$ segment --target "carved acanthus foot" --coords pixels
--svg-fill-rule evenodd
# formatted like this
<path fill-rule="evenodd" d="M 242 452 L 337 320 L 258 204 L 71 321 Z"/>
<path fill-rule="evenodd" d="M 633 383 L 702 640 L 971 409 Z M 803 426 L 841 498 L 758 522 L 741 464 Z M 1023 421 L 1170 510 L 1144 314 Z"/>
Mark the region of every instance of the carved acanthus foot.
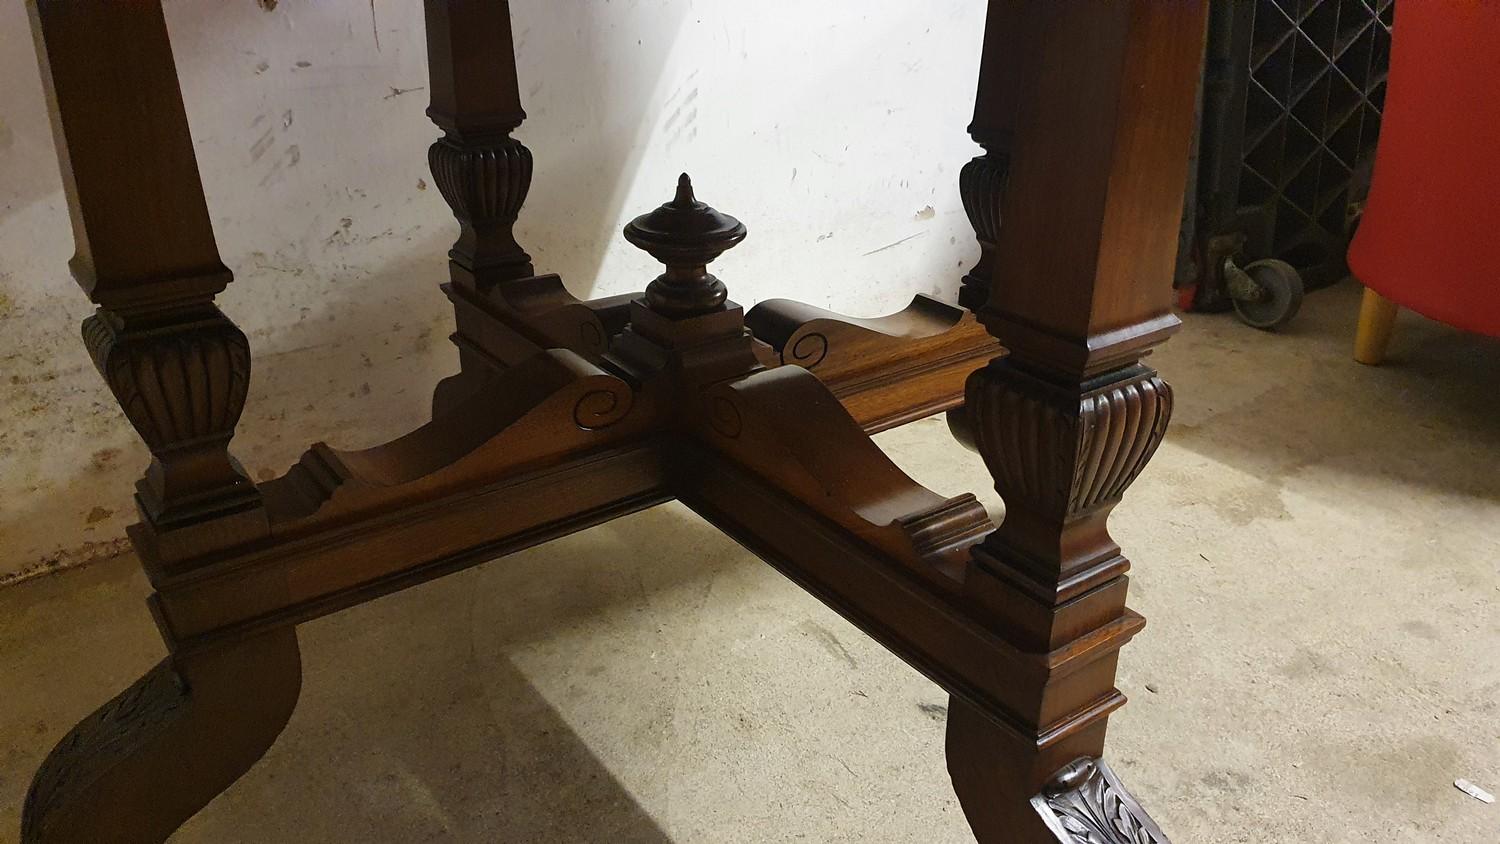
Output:
<path fill-rule="evenodd" d="M 272 744 L 292 713 L 300 691 L 301 667 L 294 629 L 286 628 L 210 651 L 170 657 L 76 726 L 52 751 L 33 779 L 22 813 L 22 844 L 74 844 L 84 841 L 139 844 L 164 841 L 174 830 L 247 771 Z"/>
<path fill-rule="evenodd" d="M 1047 827 L 1062 844 L 1168 844 L 1168 839 L 1103 760 L 1084 757 L 1074 761 L 1057 773 L 1031 802 Z"/>

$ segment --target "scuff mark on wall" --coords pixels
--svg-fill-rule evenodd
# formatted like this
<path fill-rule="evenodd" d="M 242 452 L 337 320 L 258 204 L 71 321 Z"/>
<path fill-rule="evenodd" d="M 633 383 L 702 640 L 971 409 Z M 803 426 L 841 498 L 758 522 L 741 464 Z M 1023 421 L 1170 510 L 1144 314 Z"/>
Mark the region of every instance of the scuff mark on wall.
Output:
<path fill-rule="evenodd" d="M 249 153 L 252 163 L 260 160 L 271 147 L 274 143 L 273 129 L 267 128 L 264 133 L 253 142 L 249 149 Z"/>
<path fill-rule="evenodd" d="M 861 254 L 861 257 L 873 255 L 893 248 L 925 234 L 925 232 L 918 232 L 918 233 L 907 236 L 880 247 Z"/>

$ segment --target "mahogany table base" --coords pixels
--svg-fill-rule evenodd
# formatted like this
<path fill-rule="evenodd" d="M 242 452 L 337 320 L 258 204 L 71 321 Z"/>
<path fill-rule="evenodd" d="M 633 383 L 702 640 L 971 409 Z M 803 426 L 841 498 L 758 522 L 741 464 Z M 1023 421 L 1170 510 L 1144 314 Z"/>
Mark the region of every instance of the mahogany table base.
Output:
<path fill-rule="evenodd" d="M 522 120 L 505 2 L 426 0 L 434 120 L 446 132 L 429 153 L 435 180 L 463 227 L 449 263 L 461 372 L 436 386 L 432 422 L 380 447 L 346 453 L 318 443 L 281 477 L 254 485 L 226 450 L 245 398 L 250 362 L 247 340 L 211 301 L 230 279 L 216 253 L 159 2 L 33 2 L 78 243 L 74 272 L 100 309 L 83 327 L 90 353 L 154 458 L 136 493 L 141 519 L 130 536 L 156 590 L 150 603 L 171 655 L 66 735 L 38 771 L 23 811 L 23 842 L 160 842 L 257 761 L 285 726 L 300 692 L 298 623 L 675 498 L 839 612 L 951 693 L 946 756 L 956 792 L 979 841 L 1154 842 L 1166 839 L 1101 760 L 1107 716 L 1125 701 L 1112 684 L 1119 650 L 1144 624 L 1124 603 L 1128 563 L 1105 530 L 1105 518 L 1160 443 L 1171 408 L 1171 391 L 1140 359 L 1174 327 L 1163 290 L 1142 294 L 1141 279 L 1168 279 L 1185 163 L 1202 6 L 1144 0 L 1093 9 L 991 2 L 973 133 L 987 151 L 964 169 L 960 190 L 984 251 L 955 308 L 924 296 L 892 318 L 859 321 L 778 299 L 744 314 L 706 265 L 746 237 L 743 224 L 697 201 L 685 174 L 672 201 L 626 226 L 625 237 L 667 265 L 642 293 L 588 302 L 574 299 L 556 276 L 537 275 L 511 231 L 530 183 L 531 153 L 509 134 Z M 913 482 L 872 443 L 868 433 L 943 411 L 990 468 L 1008 511 L 998 530 L 973 495 L 945 498 Z M 1045 265 L 1051 290 L 1019 283 Z M 1088 51 L 1063 49 L 1085 34 Z"/>

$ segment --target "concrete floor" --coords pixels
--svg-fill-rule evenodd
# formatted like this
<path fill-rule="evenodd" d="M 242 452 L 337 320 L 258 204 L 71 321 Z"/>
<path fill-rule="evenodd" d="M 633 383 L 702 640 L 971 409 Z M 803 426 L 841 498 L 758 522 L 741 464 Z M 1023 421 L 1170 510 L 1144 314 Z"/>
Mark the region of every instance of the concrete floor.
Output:
<path fill-rule="evenodd" d="M 1178 390 L 1178 411 L 1165 445 L 1115 515 L 1115 534 L 1135 561 L 1131 602 L 1152 621 L 1124 654 L 1119 683 L 1132 702 L 1111 721 L 1110 760 L 1170 835 L 1180 842 L 1492 842 L 1500 840 L 1500 806 L 1483 804 L 1452 787 L 1458 776 L 1500 792 L 1500 345 L 1403 315 L 1389 366 L 1359 368 L 1348 355 L 1359 290 L 1351 285 L 1313 294 L 1289 332 L 1268 337 L 1223 316 L 1198 316 L 1153 360 Z M 971 840 L 947 783 L 942 754 L 944 694 L 680 506 L 668 505 L 302 627 L 306 686 L 290 726 L 260 765 L 180 831 L 179 842 L 609 841 L 614 842 L 958 842 Z M 160 658 L 162 649 L 141 602 L 149 589 L 131 559 L 118 559 L 0 590 L 0 840 L 14 840 L 22 796 L 35 765 L 69 726 Z M 882 446 L 915 477 L 943 493 L 989 489 L 980 461 L 952 443 L 939 421 L 925 421 L 878 437 Z"/>

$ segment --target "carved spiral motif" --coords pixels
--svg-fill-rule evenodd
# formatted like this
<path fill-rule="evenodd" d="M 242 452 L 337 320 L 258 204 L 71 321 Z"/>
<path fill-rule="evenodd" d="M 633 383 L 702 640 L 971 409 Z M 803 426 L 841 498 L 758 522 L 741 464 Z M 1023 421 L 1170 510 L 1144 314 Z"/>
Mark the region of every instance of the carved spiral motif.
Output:
<path fill-rule="evenodd" d="M 809 332 L 797 338 L 791 346 L 783 355 L 783 362 L 798 365 L 808 369 L 814 368 L 825 358 L 829 348 L 829 341 L 824 334 L 817 332 Z"/>
<path fill-rule="evenodd" d="M 718 433 L 730 439 L 736 439 L 740 436 L 743 429 L 743 421 L 741 413 L 733 401 L 721 395 L 716 395 L 709 398 L 709 409 L 708 420 L 711 427 Z"/>
<path fill-rule="evenodd" d="M 594 321 L 585 321 L 578 324 L 580 348 L 601 353 L 608 343 L 600 325 Z"/>
<path fill-rule="evenodd" d="M 981 369 L 969 378 L 966 401 L 973 416 L 976 441 L 1003 497 L 1017 496 L 1048 512 L 1071 516 L 1119 499 L 1153 455 L 1164 434 L 1172 408 L 1171 388 L 1151 370 L 1141 367 L 1139 373 L 1077 397 L 1004 365 Z"/>
<path fill-rule="evenodd" d="M 533 167 L 532 155 L 524 145 L 514 139 L 506 138 L 496 143 L 476 146 L 462 146 L 448 138 L 441 138 L 429 148 L 429 165 L 439 191 L 460 220 L 477 221 L 515 221 L 529 190 Z"/>
<path fill-rule="evenodd" d="M 618 390 L 611 387 L 602 387 L 585 392 L 576 402 L 573 409 L 573 418 L 578 427 L 588 430 L 594 430 L 604 428 L 619 422 L 629 411 L 632 402 L 629 390 Z"/>

